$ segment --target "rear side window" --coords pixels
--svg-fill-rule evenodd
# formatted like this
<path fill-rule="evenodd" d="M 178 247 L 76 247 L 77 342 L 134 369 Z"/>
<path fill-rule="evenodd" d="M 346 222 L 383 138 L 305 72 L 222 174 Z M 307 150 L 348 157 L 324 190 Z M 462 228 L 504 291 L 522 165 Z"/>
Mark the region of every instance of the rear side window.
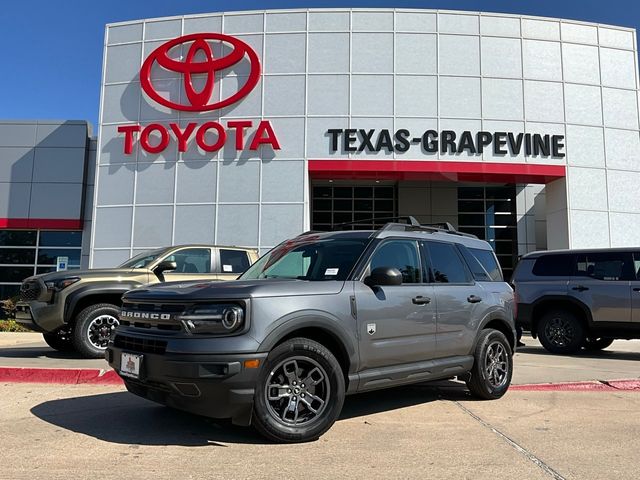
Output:
<path fill-rule="evenodd" d="M 239 250 L 230 250 L 220 249 L 220 268 L 222 273 L 235 273 L 239 274 L 242 273 L 249 268 L 250 264 L 248 257 L 247 252 Z"/>
<path fill-rule="evenodd" d="M 425 242 L 430 254 L 433 276 L 436 283 L 469 283 L 471 280 L 469 273 L 455 246 L 447 243 L 433 242 Z"/>
<path fill-rule="evenodd" d="M 547 255 L 539 257 L 536 261 L 532 270 L 532 273 L 537 276 L 564 276 L 568 277 L 573 276 L 575 255 L 563 254 L 557 254 L 555 255 Z"/>
<path fill-rule="evenodd" d="M 495 254 L 492 250 L 486 250 L 475 248 L 469 248 L 469 250 L 480 263 L 484 268 L 490 277 L 491 281 L 503 281 L 504 279 L 501 268 L 497 261 Z"/>
<path fill-rule="evenodd" d="M 593 253 L 579 254 L 577 258 L 576 272 L 576 276 L 588 277 L 600 280 L 611 281 L 631 280 L 635 278 L 635 272 L 634 265 L 631 253 L 625 252 L 595 252 Z"/>

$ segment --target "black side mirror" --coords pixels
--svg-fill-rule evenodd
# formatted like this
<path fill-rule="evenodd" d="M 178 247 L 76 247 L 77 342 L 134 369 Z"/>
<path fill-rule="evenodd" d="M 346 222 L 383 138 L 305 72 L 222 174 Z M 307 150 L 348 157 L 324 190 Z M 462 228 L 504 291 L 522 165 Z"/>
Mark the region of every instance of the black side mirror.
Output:
<path fill-rule="evenodd" d="M 402 274 L 398 269 L 389 267 L 378 267 L 373 270 L 369 276 L 365 278 L 364 283 L 370 287 L 379 286 L 394 286 L 402 284 Z"/>
<path fill-rule="evenodd" d="M 177 263 L 174 261 L 162 261 L 154 268 L 154 272 L 161 282 L 165 282 L 164 272 L 168 271 L 177 270 Z"/>

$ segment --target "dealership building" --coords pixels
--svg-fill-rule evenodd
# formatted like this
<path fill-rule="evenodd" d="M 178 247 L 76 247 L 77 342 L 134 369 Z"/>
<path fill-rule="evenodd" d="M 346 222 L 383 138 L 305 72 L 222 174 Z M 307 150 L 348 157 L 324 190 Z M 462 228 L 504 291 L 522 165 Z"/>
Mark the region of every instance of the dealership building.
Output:
<path fill-rule="evenodd" d="M 445 223 L 491 242 L 508 276 L 520 254 L 537 249 L 636 246 L 640 237 L 640 184 L 639 87 L 636 33 L 633 29 L 558 19 L 476 12 L 390 9 L 307 9 L 215 13 L 117 23 L 106 26 L 97 139 L 87 121 L 0 121 L 0 297 L 14 293 L 23 277 L 55 268 L 57 256 L 68 256 L 70 268 L 114 266 L 142 251 L 169 244 L 208 243 L 257 247 L 263 251 L 305 230 L 325 230 L 350 221 L 357 228 L 372 228 L 384 222 L 370 219 L 412 214 L 423 223 Z"/>

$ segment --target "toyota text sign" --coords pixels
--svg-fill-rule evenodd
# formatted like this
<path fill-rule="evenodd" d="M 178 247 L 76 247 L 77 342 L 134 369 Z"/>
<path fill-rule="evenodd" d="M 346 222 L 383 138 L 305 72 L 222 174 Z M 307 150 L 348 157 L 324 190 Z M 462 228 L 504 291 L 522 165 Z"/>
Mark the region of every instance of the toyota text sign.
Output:
<path fill-rule="evenodd" d="M 261 74 L 260 61 L 255 51 L 246 43 L 234 37 L 218 33 L 196 33 L 173 39 L 159 46 L 145 60 L 140 71 L 141 88 L 152 101 L 174 110 L 192 112 L 204 112 L 218 110 L 238 102 L 248 95 L 259 82 Z M 186 151 L 188 142 L 193 139 L 202 150 L 213 153 L 226 145 L 229 130 L 234 130 L 235 136 L 234 148 L 256 150 L 262 145 L 267 145 L 276 150 L 281 149 L 275 133 L 268 119 L 259 121 L 253 134 L 254 122 L 250 120 L 237 120 L 228 122 L 208 121 L 201 124 L 194 121 L 181 124 L 175 122 L 165 125 L 160 123 L 124 125 L 118 126 L 118 132 L 124 134 L 124 154 L 131 154 L 137 136 L 142 149 L 150 153 L 159 153 L 165 150 L 173 138 L 180 152 Z M 238 86 L 235 92 L 225 98 L 213 99 L 216 84 L 226 72 L 242 62 L 249 62 L 249 74 L 244 84 Z M 173 101 L 156 87 L 152 73 L 159 68 L 177 74 L 181 79 L 180 101 Z M 177 49 L 182 49 L 182 55 L 176 55 Z M 193 85 L 197 78 L 200 88 Z"/>

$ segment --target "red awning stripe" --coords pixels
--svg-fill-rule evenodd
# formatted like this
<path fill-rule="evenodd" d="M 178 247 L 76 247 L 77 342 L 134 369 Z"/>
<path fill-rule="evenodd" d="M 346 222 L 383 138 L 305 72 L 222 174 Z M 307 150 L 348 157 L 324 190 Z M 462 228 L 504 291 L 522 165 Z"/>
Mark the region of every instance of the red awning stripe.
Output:
<path fill-rule="evenodd" d="M 456 181 L 510 182 L 517 183 L 546 183 L 566 176 L 566 169 L 564 165 L 549 165 L 522 163 L 440 161 L 422 160 L 323 160 L 317 159 L 308 161 L 308 170 L 313 178 L 385 179 L 390 180 L 433 179 Z"/>
<path fill-rule="evenodd" d="M 75 219 L 52 219 L 30 218 L 0 218 L 0 229 L 45 229 L 68 230 L 82 230 L 84 221 Z"/>

